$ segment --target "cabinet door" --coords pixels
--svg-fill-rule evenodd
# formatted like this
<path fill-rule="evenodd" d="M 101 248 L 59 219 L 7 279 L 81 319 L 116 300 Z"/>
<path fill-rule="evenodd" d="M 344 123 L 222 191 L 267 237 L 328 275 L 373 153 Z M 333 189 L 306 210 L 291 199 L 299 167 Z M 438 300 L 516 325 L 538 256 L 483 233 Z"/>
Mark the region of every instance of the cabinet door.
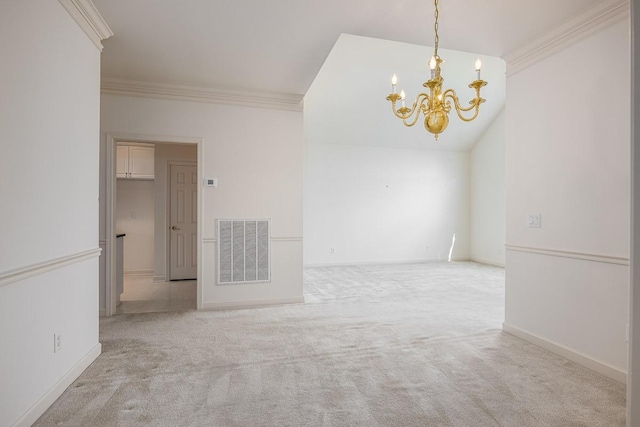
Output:
<path fill-rule="evenodd" d="M 116 177 L 121 178 L 127 178 L 129 171 L 129 146 L 117 146 L 116 151 L 117 162 L 116 163 Z"/>
<path fill-rule="evenodd" d="M 130 178 L 154 179 L 154 148 L 152 147 L 129 146 L 129 162 Z"/>

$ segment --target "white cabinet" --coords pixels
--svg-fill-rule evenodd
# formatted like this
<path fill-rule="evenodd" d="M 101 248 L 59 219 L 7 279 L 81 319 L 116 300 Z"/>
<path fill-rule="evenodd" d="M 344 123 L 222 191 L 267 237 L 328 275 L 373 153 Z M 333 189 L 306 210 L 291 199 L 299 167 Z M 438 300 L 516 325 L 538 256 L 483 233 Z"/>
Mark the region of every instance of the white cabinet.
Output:
<path fill-rule="evenodd" d="M 119 178 L 142 179 L 154 179 L 154 147 L 152 146 L 117 144 L 117 151 L 116 176 Z"/>

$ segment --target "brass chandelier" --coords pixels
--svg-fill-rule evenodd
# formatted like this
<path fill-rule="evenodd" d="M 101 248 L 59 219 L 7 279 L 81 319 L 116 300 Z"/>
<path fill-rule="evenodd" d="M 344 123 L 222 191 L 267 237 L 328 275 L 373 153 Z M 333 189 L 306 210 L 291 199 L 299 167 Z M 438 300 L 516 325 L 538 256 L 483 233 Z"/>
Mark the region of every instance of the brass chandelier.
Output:
<path fill-rule="evenodd" d="M 447 128 L 449 121 L 448 115 L 453 105 L 459 118 L 466 122 L 470 122 L 478 116 L 480 104 L 486 101 L 480 97 L 480 89 L 488 83 L 480 78 L 481 60 L 477 59 L 475 65 L 475 69 L 477 73 L 477 79 L 468 86 L 475 89 L 476 95 L 474 99 L 470 101 L 470 106 L 465 108 L 461 107 L 457 94 L 453 89 L 442 90 L 443 78 L 441 74 L 441 65 L 444 61 L 438 55 L 439 40 L 438 29 L 438 19 L 439 15 L 438 0 L 434 0 L 435 12 L 435 46 L 433 56 L 429 62 L 431 73 L 430 79 L 422 85 L 429 89 L 429 93 L 419 93 L 411 108 L 405 107 L 405 94 L 403 89 L 398 95 L 396 87 L 398 77 L 394 74 L 392 78 L 392 92 L 386 99 L 391 101 L 393 114 L 402 120 L 406 127 L 415 125 L 422 112 L 425 116 L 424 125 L 427 131 L 434 134 L 436 141 L 439 135 Z M 470 117 L 465 117 L 463 113 L 474 111 Z M 397 109 L 396 104 L 400 99 L 402 108 Z"/>

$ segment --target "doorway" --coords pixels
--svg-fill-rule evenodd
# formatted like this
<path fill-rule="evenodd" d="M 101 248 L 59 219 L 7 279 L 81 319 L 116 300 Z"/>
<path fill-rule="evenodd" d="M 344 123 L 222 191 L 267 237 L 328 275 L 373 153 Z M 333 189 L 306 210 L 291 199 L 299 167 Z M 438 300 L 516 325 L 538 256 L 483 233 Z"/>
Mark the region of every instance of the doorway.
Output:
<path fill-rule="evenodd" d="M 199 163 L 202 148 L 200 139 L 149 137 L 107 134 L 106 212 L 105 289 L 105 315 L 194 309 L 201 307 L 200 258 L 200 202 L 202 193 Z M 122 157 L 122 145 L 153 147 L 154 153 L 154 173 L 152 177 L 145 175 L 146 182 L 136 181 L 136 170 L 125 176 L 116 173 L 117 156 Z M 124 240 L 123 263 L 118 265 L 117 240 Z M 136 196 L 137 186 L 154 193 Z M 137 232 L 136 225 L 148 233 L 144 236 Z M 116 234 L 125 236 L 116 240 Z M 150 209 L 153 215 L 149 220 Z"/>

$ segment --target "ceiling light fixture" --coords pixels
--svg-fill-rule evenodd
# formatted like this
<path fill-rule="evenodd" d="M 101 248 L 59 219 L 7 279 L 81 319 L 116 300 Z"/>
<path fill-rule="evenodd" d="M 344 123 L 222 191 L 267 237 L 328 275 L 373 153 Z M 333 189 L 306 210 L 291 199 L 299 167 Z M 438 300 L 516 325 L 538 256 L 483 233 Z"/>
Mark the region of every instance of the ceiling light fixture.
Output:
<path fill-rule="evenodd" d="M 411 109 L 405 106 L 405 94 L 403 89 L 398 95 L 397 90 L 397 76 L 394 74 L 391 80 L 392 84 L 392 92 L 386 99 L 391 101 L 394 115 L 402 120 L 406 127 L 415 125 L 422 111 L 425 117 L 424 123 L 425 129 L 434 135 L 437 141 L 439 135 L 447 128 L 449 121 L 448 115 L 452 107 L 451 100 L 460 119 L 466 122 L 470 122 L 478 116 L 480 104 L 486 101 L 480 97 L 480 89 L 488 83 L 481 79 L 481 62 L 478 57 L 474 66 L 477 73 L 477 79 L 468 86 L 476 90 L 476 97 L 470 101 L 470 106 L 466 108 L 461 107 L 456 92 L 452 89 L 442 90 L 442 84 L 444 80 L 441 75 L 441 64 L 445 62 L 438 55 L 439 40 L 438 29 L 438 19 L 439 15 L 438 0 L 434 0 L 435 12 L 435 46 L 433 56 L 429 62 L 431 73 L 430 79 L 422 85 L 430 89 L 430 93 L 419 93 Z M 473 110 L 473 115 L 467 118 L 462 114 Z M 401 108 L 396 109 L 397 100 L 401 100 Z"/>

